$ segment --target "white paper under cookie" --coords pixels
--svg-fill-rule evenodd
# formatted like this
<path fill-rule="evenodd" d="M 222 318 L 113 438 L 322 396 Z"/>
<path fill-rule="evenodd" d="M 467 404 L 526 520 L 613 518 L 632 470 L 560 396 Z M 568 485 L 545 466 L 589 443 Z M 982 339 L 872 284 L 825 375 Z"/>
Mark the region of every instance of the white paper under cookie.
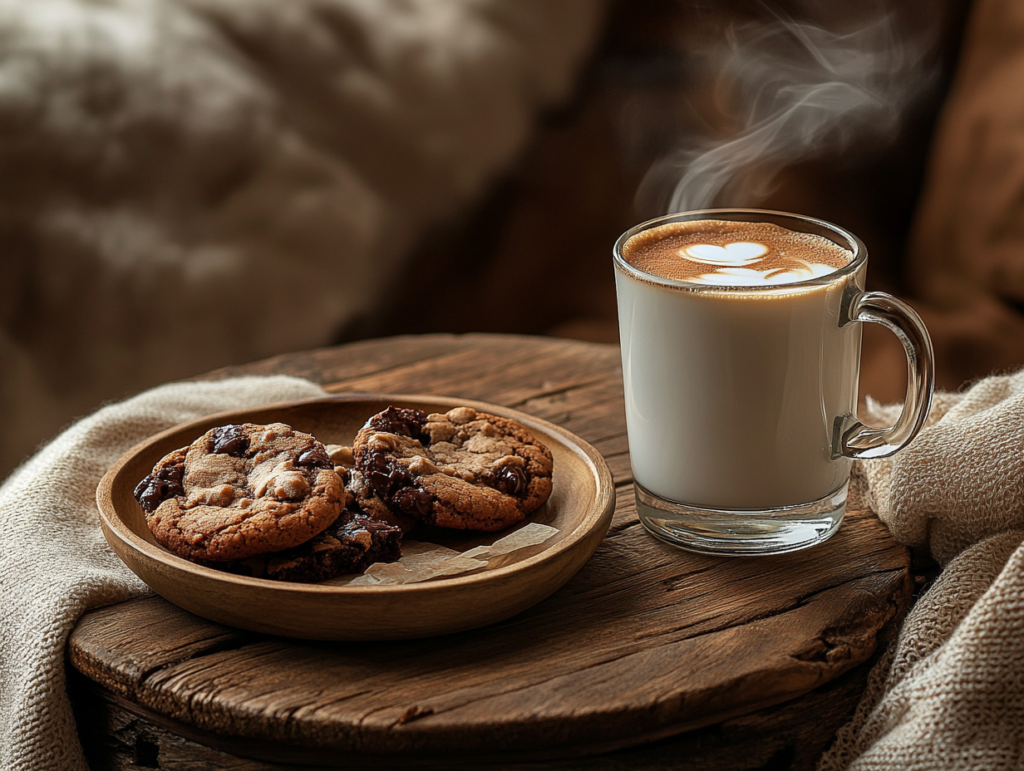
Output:
<path fill-rule="evenodd" d="M 557 528 L 537 523 L 531 523 L 499 539 L 492 544 L 479 546 L 463 553 L 432 543 L 408 541 L 403 544 L 403 556 L 399 561 L 392 563 L 374 563 L 362 575 L 347 577 L 329 582 L 334 585 L 361 586 L 372 585 L 398 585 L 422 582 L 436 578 L 454 576 L 487 567 L 490 559 L 544 543 L 558 532 Z"/>

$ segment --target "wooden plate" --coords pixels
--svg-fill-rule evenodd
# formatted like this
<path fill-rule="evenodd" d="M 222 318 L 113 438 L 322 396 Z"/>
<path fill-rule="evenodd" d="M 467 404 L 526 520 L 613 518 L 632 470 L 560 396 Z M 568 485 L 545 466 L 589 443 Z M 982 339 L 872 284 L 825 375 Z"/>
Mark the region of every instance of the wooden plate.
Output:
<path fill-rule="evenodd" d="M 107 472 L 96 491 L 101 523 L 107 542 L 133 572 L 167 600 L 212 621 L 266 633 L 309 639 L 344 640 L 380 640 L 414 638 L 466 630 L 503 620 L 532 606 L 563 585 L 589 559 L 604 536 L 614 511 L 615 494 L 611 474 L 601 455 L 587 443 L 554 424 L 496 405 L 445 397 L 359 394 L 280 404 L 217 414 L 168 429 L 131 449 Z M 548 502 L 527 519 L 556 527 L 560 531 L 545 542 L 490 561 L 486 569 L 452 577 L 405 585 L 345 586 L 289 583 L 232 575 L 184 561 L 156 543 L 132 494 L 134 487 L 166 453 L 190 443 L 214 426 L 243 422 L 261 423 L 284 422 L 329 444 L 348 445 L 367 418 L 391 405 L 441 413 L 461 404 L 519 421 L 550 449 L 554 457 L 553 490 Z M 432 529 L 430 538 L 459 551 L 491 542 L 508 533 L 470 534 Z"/>

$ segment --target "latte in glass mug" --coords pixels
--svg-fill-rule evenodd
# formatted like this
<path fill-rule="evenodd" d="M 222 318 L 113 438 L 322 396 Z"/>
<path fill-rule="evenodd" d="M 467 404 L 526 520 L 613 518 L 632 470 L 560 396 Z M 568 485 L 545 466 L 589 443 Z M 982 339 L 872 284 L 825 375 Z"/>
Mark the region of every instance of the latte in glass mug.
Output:
<path fill-rule="evenodd" d="M 931 397 L 931 357 L 927 334 L 912 310 L 888 295 L 865 292 L 866 252 L 857 238 L 830 224 L 794 215 L 746 210 L 678 214 L 636 227 L 621 237 L 614 250 L 629 444 L 640 519 L 655 536 L 685 548 L 716 553 L 773 553 L 803 548 L 831 537 L 843 519 L 852 457 L 875 457 L 900 449 L 923 423 Z M 907 412 L 892 429 L 868 429 L 856 420 L 861 334 L 860 321 L 878 321 L 890 327 L 904 343 L 912 369 Z"/>

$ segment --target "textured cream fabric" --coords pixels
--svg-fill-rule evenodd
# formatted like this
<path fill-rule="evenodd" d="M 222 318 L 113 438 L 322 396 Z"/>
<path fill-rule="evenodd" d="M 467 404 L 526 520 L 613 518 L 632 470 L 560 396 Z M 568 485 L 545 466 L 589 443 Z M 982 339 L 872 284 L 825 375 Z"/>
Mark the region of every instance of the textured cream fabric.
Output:
<path fill-rule="evenodd" d="M 1013 375 L 987 378 L 962 394 L 939 394 L 927 427 L 907 449 L 890 458 L 862 463 L 855 471 L 867 481 L 869 502 L 897 540 L 934 557 L 944 569 L 910 612 L 896 641 L 873 672 L 858 711 L 820 763 L 821 771 L 840 769 L 1020 769 L 1024 763 L 1024 546 L 1024 371 Z M 898 407 L 873 407 L 876 418 L 891 420 Z"/>
<path fill-rule="evenodd" d="M 94 492 L 104 472 L 130 447 L 158 431 L 202 415 L 264 403 L 322 396 L 324 390 L 308 381 L 282 376 L 237 378 L 222 381 L 165 385 L 104 409 L 70 427 L 19 469 L 0 489 L 0 767 L 5 771 L 81 771 L 86 769 L 65 688 L 64 645 L 77 620 L 86 610 L 136 597 L 150 591 L 108 548 L 99 526 Z"/>
<path fill-rule="evenodd" d="M 870 491 L 869 503 L 899 542 L 928 553 L 943 566 L 964 549 L 990 535 L 1016 528 L 1024 528 L 1024 370 L 1016 374 L 985 379 L 963 394 L 938 394 L 925 429 L 906 449 L 889 458 L 863 463 L 860 469 L 868 480 Z M 875 415 L 890 422 L 898 408 L 876 407 Z"/>

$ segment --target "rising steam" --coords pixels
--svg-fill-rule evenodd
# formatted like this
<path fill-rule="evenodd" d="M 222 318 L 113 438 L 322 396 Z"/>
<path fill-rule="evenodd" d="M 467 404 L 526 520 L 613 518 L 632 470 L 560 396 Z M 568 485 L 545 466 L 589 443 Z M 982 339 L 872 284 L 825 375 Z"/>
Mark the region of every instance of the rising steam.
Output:
<path fill-rule="evenodd" d="M 842 151 L 855 141 L 877 147 L 895 138 L 909 106 L 937 82 L 938 68 L 932 61 L 938 34 L 937 23 L 912 32 L 898 28 L 892 13 L 855 29 L 835 32 L 807 23 L 776 17 L 769 22 L 748 23 L 731 28 L 726 37 L 704 53 L 719 76 L 713 89 L 739 129 L 731 138 L 717 142 L 703 142 L 677 152 L 649 172 L 641 192 L 669 176 L 677 181 L 668 203 L 669 212 L 720 206 L 754 205 L 768 193 L 775 175 L 788 165 L 824 154 Z"/>

